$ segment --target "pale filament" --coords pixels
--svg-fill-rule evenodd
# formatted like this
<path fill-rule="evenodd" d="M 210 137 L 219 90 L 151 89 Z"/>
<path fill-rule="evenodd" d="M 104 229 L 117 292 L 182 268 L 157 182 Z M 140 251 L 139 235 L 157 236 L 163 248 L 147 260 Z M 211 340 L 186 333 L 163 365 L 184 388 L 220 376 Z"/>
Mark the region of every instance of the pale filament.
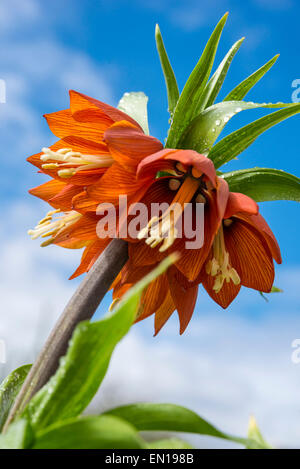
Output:
<path fill-rule="evenodd" d="M 184 210 L 184 204 L 190 202 L 200 185 L 200 180 L 188 177 L 187 177 L 176 194 L 171 205 L 170 206 L 161 217 L 154 216 L 149 222 L 146 227 L 141 230 L 138 235 L 138 239 L 147 238 L 145 242 L 152 248 L 154 248 L 160 244 L 159 252 L 164 252 L 172 246 L 178 235 L 178 231 L 176 225 L 181 217 Z"/>
<path fill-rule="evenodd" d="M 58 170 L 58 175 L 63 178 L 67 178 L 71 177 L 79 171 L 81 171 L 93 169 L 106 168 L 111 166 L 113 162 L 113 158 L 109 155 L 105 154 L 101 155 L 91 155 L 73 151 L 69 148 L 64 148 L 57 151 L 54 151 L 49 148 L 42 148 L 42 154 L 40 157 L 41 161 L 45 162 L 42 166 L 43 170 L 63 168 Z M 45 163 L 50 160 L 52 163 Z"/>
<path fill-rule="evenodd" d="M 206 265 L 206 273 L 211 276 L 215 278 L 213 289 L 216 293 L 220 292 L 223 287 L 225 280 L 228 284 L 231 280 L 235 285 L 239 285 L 241 281 L 239 276 L 237 272 L 230 264 L 229 254 L 226 249 L 224 238 L 223 224 L 222 224 L 215 238 L 213 245 L 213 258 Z"/>
<path fill-rule="evenodd" d="M 59 232 L 73 224 L 80 219 L 82 215 L 75 211 L 63 212 L 62 213 L 59 209 L 48 212 L 46 216 L 42 219 L 34 229 L 28 231 L 28 233 L 31 237 L 32 241 L 40 237 L 43 238 L 50 238 L 41 244 L 42 248 L 52 243 L 55 237 Z"/>

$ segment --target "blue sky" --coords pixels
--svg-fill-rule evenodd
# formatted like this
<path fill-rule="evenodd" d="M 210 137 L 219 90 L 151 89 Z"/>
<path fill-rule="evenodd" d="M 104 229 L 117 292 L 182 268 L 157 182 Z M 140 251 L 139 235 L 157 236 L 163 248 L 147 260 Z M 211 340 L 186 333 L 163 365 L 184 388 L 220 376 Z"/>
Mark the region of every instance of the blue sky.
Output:
<path fill-rule="evenodd" d="M 144 91 L 149 97 L 149 117 L 151 133 L 162 140 L 166 137 L 168 122 L 166 93 L 154 42 L 154 24 L 159 23 L 180 87 L 184 84 L 200 55 L 212 29 L 226 10 L 230 13 L 215 63 L 220 61 L 234 42 L 244 35 L 246 39 L 234 61 L 220 96 L 225 96 L 230 89 L 276 54 L 282 54 L 275 66 L 249 95 L 249 101 L 291 101 L 292 81 L 300 77 L 298 35 L 299 2 L 295 0 L 249 0 L 243 3 L 231 0 L 212 0 L 208 2 L 193 0 L 142 0 L 105 2 L 101 0 L 53 0 L 48 4 L 41 0 L 2 0 L 0 7 L 0 78 L 7 82 L 7 104 L 0 104 L 1 161 L 0 192 L 3 221 L 0 230 L 2 256 L 1 277 L 3 308 L 8 311 L 0 327 L 0 335 L 8 341 L 12 365 L 22 362 L 22 350 L 26 349 L 30 358 L 38 348 L 40 342 L 77 284 L 65 280 L 78 263 L 79 254 L 52 247 L 45 251 L 27 238 L 26 231 L 48 208 L 27 194 L 27 189 L 43 182 L 44 178 L 25 162 L 25 158 L 55 141 L 41 115 L 68 107 L 68 90 L 72 88 L 115 105 L 125 91 Z M 189 394 L 190 388 L 186 387 L 173 398 L 183 404 L 190 404 L 223 426 L 234 411 L 234 394 L 228 395 L 230 387 L 225 374 L 227 364 L 233 372 L 231 384 L 236 381 L 235 393 L 248 395 L 250 404 L 240 402 L 241 417 L 233 418 L 238 432 L 246 424 L 247 416 L 253 409 L 276 441 L 283 442 L 279 429 L 275 433 L 273 419 L 278 407 L 287 408 L 282 418 L 289 429 L 297 428 L 291 424 L 300 378 L 300 370 L 290 363 L 290 342 L 300 334 L 299 282 L 300 278 L 300 252 L 297 246 L 299 225 L 298 204 L 293 202 L 263 203 L 261 210 L 278 238 L 285 263 L 277 268 L 276 284 L 286 291 L 265 303 L 256 292 L 244 291 L 230 309 L 225 312 L 212 303 L 202 292 L 190 328 L 183 338 L 177 338 L 177 317 L 173 319 L 159 338 L 152 340 L 152 319 L 136 327 L 123 348 L 123 355 L 131 360 L 133 356 L 150 353 L 159 370 L 160 352 L 166 357 L 166 367 L 179 379 L 172 355 L 180 352 L 200 370 L 199 381 L 205 380 L 203 404 Z M 227 169 L 258 166 L 273 167 L 300 175 L 299 120 L 297 115 L 266 133 Z M 262 111 L 248 111 L 231 120 L 226 133 L 261 115 Z M 141 385 L 149 386 L 141 363 L 132 375 Z M 269 402 L 268 395 L 271 388 L 280 388 L 282 375 L 286 380 L 285 390 Z M 248 382 L 251 372 L 258 385 L 252 389 Z M 162 387 L 156 386 L 157 395 L 169 398 Z M 249 375 L 243 368 L 242 353 L 249 370 Z M 218 405 L 209 399 L 210 394 L 218 397 Z M 121 364 L 114 367 L 120 373 L 123 358 L 119 355 Z M 16 331 L 26 331 L 22 341 Z M 218 393 L 209 392 L 210 386 L 218 388 Z M 223 352 L 222 366 L 217 358 Z M 271 372 L 263 376 L 264 367 Z M 278 363 L 278 369 L 272 365 L 275 359 Z M 166 369 L 157 377 L 158 382 Z M 192 376 L 196 370 L 189 368 Z M 101 311 L 108 305 L 108 298 Z M 220 333 L 226 327 L 226 335 Z"/>

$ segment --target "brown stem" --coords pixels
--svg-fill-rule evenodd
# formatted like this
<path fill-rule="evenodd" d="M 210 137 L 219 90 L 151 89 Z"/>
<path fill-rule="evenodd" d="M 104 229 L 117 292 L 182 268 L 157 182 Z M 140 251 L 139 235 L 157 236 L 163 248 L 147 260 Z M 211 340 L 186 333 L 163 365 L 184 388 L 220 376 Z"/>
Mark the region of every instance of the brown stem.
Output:
<path fill-rule="evenodd" d="M 77 289 L 67 305 L 45 344 L 40 354 L 31 369 L 11 410 L 3 430 L 5 432 L 8 426 L 12 421 L 24 408 L 26 404 L 39 389 L 45 385 L 58 368 L 59 360 L 66 352 L 69 341 L 77 324 L 82 321 L 91 319 L 101 301 L 122 268 L 125 264 L 128 258 L 128 244 L 122 240 L 114 239 L 108 246 L 96 262 Z"/>

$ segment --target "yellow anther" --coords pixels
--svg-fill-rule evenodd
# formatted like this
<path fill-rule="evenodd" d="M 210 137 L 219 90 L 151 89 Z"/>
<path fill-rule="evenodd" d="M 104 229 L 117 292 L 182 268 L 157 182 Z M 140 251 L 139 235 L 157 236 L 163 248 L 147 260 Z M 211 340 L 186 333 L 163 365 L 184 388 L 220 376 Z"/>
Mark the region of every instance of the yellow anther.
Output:
<path fill-rule="evenodd" d="M 229 218 L 230 219 L 225 219 L 224 222 L 224 226 L 227 227 L 231 226 L 233 222 L 233 220 Z"/>
<path fill-rule="evenodd" d="M 187 172 L 186 168 L 182 165 L 182 162 L 181 164 L 180 162 L 176 164 L 176 170 L 177 170 L 181 173 L 185 173 Z"/>
<path fill-rule="evenodd" d="M 60 209 L 54 210 L 48 213 L 44 219 L 40 221 L 36 227 L 32 230 L 29 230 L 28 233 L 33 240 L 39 237 L 44 238 L 49 238 L 48 240 L 42 243 L 41 247 L 47 246 L 52 243 L 59 232 L 73 224 L 80 219 L 82 215 L 75 211 L 72 211 L 64 213 L 60 213 Z M 53 215 L 57 214 L 59 213 L 58 217 L 53 218 Z"/>
<path fill-rule="evenodd" d="M 192 176 L 197 179 L 198 178 L 200 178 L 201 177 L 203 173 L 197 169 L 193 167 L 192 170 Z"/>
<path fill-rule="evenodd" d="M 201 203 L 205 204 L 206 202 L 206 198 L 203 196 L 205 195 L 199 194 L 196 197 L 196 203 Z"/>
<path fill-rule="evenodd" d="M 59 170 L 58 172 L 58 176 L 60 176 L 62 178 L 69 178 L 73 176 L 76 172 L 76 170 L 74 169 L 65 169 L 63 170 Z"/>
<path fill-rule="evenodd" d="M 226 250 L 225 242 L 224 238 L 223 225 L 221 227 L 215 238 L 213 245 L 213 251 L 214 257 L 206 265 L 206 273 L 211 276 L 215 278 L 213 289 L 216 293 L 220 292 L 223 287 L 225 280 L 228 284 L 231 280 L 235 285 L 239 285 L 241 281 L 239 275 L 235 269 L 230 265 L 230 261 L 229 254 Z"/>
<path fill-rule="evenodd" d="M 174 191 L 178 190 L 181 184 L 180 180 L 178 179 L 170 179 L 169 182 L 169 186 L 170 190 Z"/>

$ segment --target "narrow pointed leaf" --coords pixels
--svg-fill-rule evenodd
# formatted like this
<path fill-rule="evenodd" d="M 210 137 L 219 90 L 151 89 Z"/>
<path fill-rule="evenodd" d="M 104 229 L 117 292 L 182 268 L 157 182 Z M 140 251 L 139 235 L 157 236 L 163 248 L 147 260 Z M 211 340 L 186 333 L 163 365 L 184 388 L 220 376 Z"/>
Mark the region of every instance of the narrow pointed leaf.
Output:
<path fill-rule="evenodd" d="M 268 168 L 252 168 L 249 169 L 234 171 L 222 174 L 222 176 L 227 182 L 231 191 L 244 193 L 253 199 L 258 202 L 281 200 L 290 200 L 300 202 L 300 178 L 280 170 Z"/>
<path fill-rule="evenodd" d="M 118 109 L 119 109 L 134 119 L 142 128 L 145 134 L 149 136 L 148 116 L 147 107 L 148 101 L 148 97 L 142 92 L 126 92 L 123 96 L 119 102 Z"/>
<path fill-rule="evenodd" d="M 147 448 L 146 444 L 131 425 L 124 421 L 115 417 L 88 416 L 59 423 L 48 428 L 44 431 L 37 434 L 36 440 L 33 449 L 138 449 Z"/>
<path fill-rule="evenodd" d="M 113 350 L 117 344 L 129 330 L 136 316 L 141 294 L 144 288 L 171 265 L 177 256 L 169 256 L 153 271 L 128 292 L 116 307 L 113 314 L 109 315 L 100 321 L 91 323 L 86 321 L 79 324 L 74 331 L 66 356 L 61 359 L 60 365 L 56 373 L 49 381 L 33 398 L 25 409 L 23 415 L 29 418 L 34 428 L 40 430 L 58 421 L 78 416 L 89 403 L 97 391 L 106 373 Z"/>
<path fill-rule="evenodd" d="M 164 44 L 162 36 L 158 24 L 156 25 L 155 34 L 156 44 L 165 80 L 167 90 L 168 102 L 168 110 L 172 118 L 179 98 L 179 92 L 177 83 L 176 78 L 168 57 Z"/>
<path fill-rule="evenodd" d="M 1 431 L 16 397 L 20 390 L 31 367 L 31 365 L 26 365 L 19 368 L 14 371 L 4 380 L 0 386 L 0 431 Z"/>
<path fill-rule="evenodd" d="M 243 81 L 229 93 L 223 101 L 242 100 L 246 95 L 255 85 L 270 69 L 275 63 L 280 55 L 276 55 L 269 61 L 255 72 Z"/>
<path fill-rule="evenodd" d="M 230 66 L 235 55 L 241 46 L 245 38 L 241 38 L 240 40 L 236 42 L 228 52 L 222 61 L 214 74 L 206 86 L 203 95 L 202 99 L 202 103 L 200 111 L 204 109 L 213 105 L 218 94 L 223 84 Z"/>
<path fill-rule="evenodd" d="M 116 408 L 111 410 L 105 414 L 116 416 L 129 422 L 139 431 L 164 431 L 192 433 L 220 438 L 236 442 L 246 446 L 248 443 L 247 439 L 227 435 L 216 428 L 208 422 L 192 411 L 181 406 L 169 404 L 161 404 L 142 403 Z"/>
<path fill-rule="evenodd" d="M 221 34 L 226 22 L 228 14 L 225 14 L 216 27 L 209 40 L 200 59 L 189 78 L 181 94 L 176 107 L 175 110 L 172 124 L 169 131 L 166 147 L 171 148 L 176 148 L 181 135 L 186 128 L 201 108 L 202 103 L 201 98 L 212 68 L 214 60 Z"/>
<path fill-rule="evenodd" d="M 264 132 L 275 125 L 288 118 L 300 112 L 300 103 L 296 104 L 291 104 L 285 108 L 263 117 L 247 125 L 232 133 L 216 144 L 208 155 L 214 163 L 216 168 L 218 168 L 227 162 L 235 158 L 246 149 Z"/>
<path fill-rule="evenodd" d="M 203 154 L 208 155 L 214 144 L 221 132 L 230 120 L 233 117 L 242 111 L 247 110 L 261 108 L 273 108 L 288 107 L 293 106 L 289 103 L 257 103 L 241 101 L 228 101 L 215 104 L 201 112 L 190 124 L 182 136 L 179 142 L 179 147 L 182 148 L 193 149 Z"/>

